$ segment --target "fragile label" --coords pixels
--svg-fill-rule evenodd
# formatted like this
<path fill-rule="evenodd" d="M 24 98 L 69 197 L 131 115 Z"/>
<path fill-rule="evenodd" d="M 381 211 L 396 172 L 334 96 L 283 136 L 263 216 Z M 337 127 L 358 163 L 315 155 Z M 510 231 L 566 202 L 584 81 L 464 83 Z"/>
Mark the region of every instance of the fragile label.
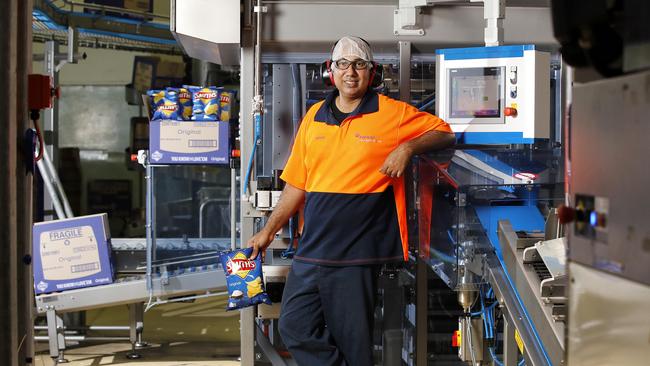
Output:
<path fill-rule="evenodd" d="M 42 265 L 43 279 L 52 281 L 72 279 L 92 275 L 101 272 L 101 265 L 96 237 L 91 226 L 79 226 L 68 228 L 42 232 L 40 236 L 40 256 Z"/>

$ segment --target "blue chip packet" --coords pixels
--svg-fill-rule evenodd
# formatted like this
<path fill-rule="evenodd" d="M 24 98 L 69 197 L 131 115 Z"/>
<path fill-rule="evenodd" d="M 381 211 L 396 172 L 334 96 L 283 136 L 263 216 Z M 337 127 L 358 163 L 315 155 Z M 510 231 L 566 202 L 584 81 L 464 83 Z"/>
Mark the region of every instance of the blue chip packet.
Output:
<path fill-rule="evenodd" d="M 167 91 L 173 91 L 177 93 L 177 101 L 179 109 L 181 113 L 182 120 L 191 120 L 192 115 L 193 111 L 193 105 L 192 94 L 187 88 L 183 87 L 181 88 L 167 88 Z"/>
<path fill-rule="evenodd" d="M 186 86 L 191 93 L 193 102 L 192 116 L 192 120 L 199 121 L 219 121 L 220 93 L 217 87 L 208 87 Z"/>
<path fill-rule="evenodd" d="M 164 102 L 165 92 L 164 90 L 149 90 L 147 91 L 147 95 L 149 98 L 149 105 L 151 113 L 150 117 L 156 111 L 157 107 L 163 103 Z"/>
<path fill-rule="evenodd" d="M 235 310 L 263 303 L 271 305 L 271 301 L 265 291 L 262 274 L 261 258 L 258 254 L 257 259 L 251 260 L 248 259 L 254 249 L 251 248 L 244 249 L 227 252 L 221 254 L 221 261 L 226 277 L 228 292 L 229 296 L 226 310 Z"/>
<path fill-rule="evenodd" d="M 171 90 L 167 90 L 163 92 L 165 96 L 160 100 L 156 104 L 153 115 L 152 120 L 182 120 L 182 111 L 178 104 L 178 92 Z M 154 101 L 155 104 L 155 98 Z"/>
<path fill-rule="evenodd" d="M 231 112 L 232 106 L 236 93 L 235 91 L 229 90 L 224 89 L 220 88 L 220 92 L 219 99 L 220 97 L 219 119 L 220 121 L 229 122 L 231 118 Z"/>

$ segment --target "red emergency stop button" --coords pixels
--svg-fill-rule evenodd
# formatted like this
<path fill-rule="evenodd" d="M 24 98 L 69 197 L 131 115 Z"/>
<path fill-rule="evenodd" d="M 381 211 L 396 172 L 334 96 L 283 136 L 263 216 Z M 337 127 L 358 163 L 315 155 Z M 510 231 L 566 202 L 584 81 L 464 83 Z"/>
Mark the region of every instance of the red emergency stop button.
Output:
<path fill-rule="evenodd" d="M 453 333 L 452 338 L 452 347 L 460 347 L 461 345 L 461 335 L 459 330 L 457 330 Z"/>
<path fill-rule="evenodd" d="M 509 107 L 505 107 L 504 110 L 505 117 L 506 116 L 516 117 L 517 115 L 517 109 L 515 108 Z"/>
<path fill-rule="evenodd" d="M 558 217 L 560 224 L 566 224 L 571 222 L 575 220 L 576 218 L 576 210 L 570 207 L 563 205 L 561 205 L 558 209 Z"/>

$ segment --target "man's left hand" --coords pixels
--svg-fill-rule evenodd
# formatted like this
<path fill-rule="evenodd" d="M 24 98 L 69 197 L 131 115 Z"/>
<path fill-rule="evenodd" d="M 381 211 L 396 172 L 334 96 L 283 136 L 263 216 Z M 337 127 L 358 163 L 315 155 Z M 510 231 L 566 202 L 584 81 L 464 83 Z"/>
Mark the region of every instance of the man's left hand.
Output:
<path fill-rule="evenodd" d="M 389 177 L 393 178 L 397 178 L 401 177 L 404 173 L 410 161 L 413 154 L 413 151 L 409 148 L 407 144 L 400 145 L 388 155 L 382 166 L 379 171 Z"/>

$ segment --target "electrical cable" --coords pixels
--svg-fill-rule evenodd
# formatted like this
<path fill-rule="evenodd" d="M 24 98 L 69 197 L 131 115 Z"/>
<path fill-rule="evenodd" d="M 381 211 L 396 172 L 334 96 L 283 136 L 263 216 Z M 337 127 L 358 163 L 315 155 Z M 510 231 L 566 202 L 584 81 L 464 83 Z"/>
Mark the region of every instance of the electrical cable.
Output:
<path fill-rule="evenodd" d="M 38 155 L 34 157 L 34 162 L 39 162 L 42 158 L 44 153 L 43 148 L 44 150 L 44 142 L 42 134 L 39 126 L 38 121 L 40 117 L 40 114 L 38 110 L 32 110 L 30 114 L 30 117 L 34 125 L 39 145 L 39 150 Z"/>
<path fill-rule="evenodd" d="M 435 93 L 424 98 L 418 103 L 415 106 L 417 109 L 422 110 L 421 108 L 431 102 L 432 100 L 435 101 Z M 424 109 L 426 109 L 425 107 Z"/>
<path fill-rule="evenodd" d="M 255 113 L 254 118 L 254 142 L 250 157 L 248 162 L 246 176 L 245 175 L 244 191 L 243 193 L 245 194 L 250 192 L 250 177 L 252 170 L 253 162 L 257 149 L 259 143 L 261 138 L 261 113 Z"/>
<path fill-rule="evenodd" d="M 476 365 L 476 359 L 472 342 L 472 326 L 471 317 L 467 316 L 466 318 L 468 330 L 468 340 L 470 352 L 472 363 L 472 365 Z"/>
<path fill-rule="evenodd" d="M 489 347 L 489 353 L 493 361 L 496 366 L 503 366 L 503 363 L 499 360 L 498 359 L 496 355 L 493 347 Z"/>
<path fill-rule="evenodd" d="M 418 108 L 419 111 L 424 111 L 434 104 L 435 104 L 435 98 L 433 98 L 433 99 L 427 102 Z"/>
<path fill-rule="evenodd" d="M 483 307 L 484 304 L 483 299 L 483 291 L 481 287 L 480 291 L 481 299 L 482 311 L 477 313 L 477 315 L 483 312 L 484 320 L 487 324 L 486 333 L 486 338 L 496 340 L 495 334 L 496 326 L 494 318 L 494 309 L 498 302 L 496 301 L 486 307 Z M 503 362 L 499 360 L 495 352 L 494 347 L 488 347 L 489 353 L 494 362 L 495 366 L 504 366 Z M 484 296 L 489 299 L 494 298 L 494 294 L 493 290 L 490 286 Z M 520 359 L 517 366 L 525 366 L 525 358 Z"/>

